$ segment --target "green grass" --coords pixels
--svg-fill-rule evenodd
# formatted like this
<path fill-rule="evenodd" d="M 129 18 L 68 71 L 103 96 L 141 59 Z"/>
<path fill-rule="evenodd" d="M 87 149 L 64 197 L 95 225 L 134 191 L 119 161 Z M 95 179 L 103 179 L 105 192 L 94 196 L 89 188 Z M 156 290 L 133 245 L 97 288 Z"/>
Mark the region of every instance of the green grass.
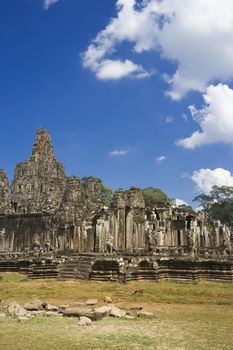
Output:
<path fill-rule="evenodd" d="M 129 320 L 109 318 L 96 322 L 88 328 L 79 326 L 77 318 L 65 318 L 61 317 L 53 318 L 35 318 L 25 323 L 20 323 L 10 317 L 0 318 L 0 349 L 7 350 L 103 350 L 143 349 L 160 350 L 233 350 L 233 285 L 202 282 L 196 285 L 187 285 L 171 283 L 135 282 L 124 285 L 83 281 L 65 281 L 25 280 L 25 276 L 14 274 L 5 274 L 3 279 L 0 283 L 0 298 L 3 304 L 13 301 L 23 302 L 39 298 L 51 303 L 59 304 L 91 298 L 96 298 L 101 302 L 105 295 L 111 296 L 116 305 L 127 307 L 139 305 L 154 313 L 154 318 Z M 130 294 L 136 289 L 144 289 L 143 295 L 137 296 Z"/>
<path fill-rule="evenodd" d="M 112 283 L 104 283 L 88 281 L 79 281 L 33 280 L 28 279 L 23 275 L 8 273 L 3 276 L 3 280 L 0 280 L 0 299 L 5 302 L 13 300 L 21 302 L 36 298 L 41 298 L 54 303 L 65 303 L 78 300 L 85 300 L 88 298 L 96 298 L 102 300 L 105 295 L 111 296 L 114 300 L 114 302 L 131 304 L 135 302 L 185 304 L 204 304 L 233 305 L 233 285 L 227 283 L 201 282 L 197 285 L 189 284 L 180 284 L 163 282 L 159 283 L 151 282 L 130 282 L 129 284 L 123 285 Z M 144 289 L 143 295 L 131 295 L 135 289 Z"/>

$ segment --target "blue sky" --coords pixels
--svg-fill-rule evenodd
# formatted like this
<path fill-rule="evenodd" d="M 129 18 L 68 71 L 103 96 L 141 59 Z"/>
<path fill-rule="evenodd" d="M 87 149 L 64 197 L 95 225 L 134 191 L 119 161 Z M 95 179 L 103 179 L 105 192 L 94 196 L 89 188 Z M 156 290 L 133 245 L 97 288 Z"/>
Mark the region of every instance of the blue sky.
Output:
<path fill-rule="evenodd" d="M 211 26 L 211 19 L 205 24 L 198 14 L 197 19 L 203 26 L 198 34 L 192 31 L 183 38 L 183 47 L 178 41 L 180 26 L 179 20 L 180 8 L 170 9 L 177 12 L 177 22 L 171 32 L 158 32 L 158 24 L 155 19 L 154 10 L 148 7 L 159 3 L 155 0 L 148 0 L 143 3 L 130 0 L 119 0 L 117 9 L 115 0 L 88 1 L 70 0 L 60 0 L 46 8 L 42 0 L 1 0 L 0 7 L 0 113 L 1 117 L 0 138 L 0 168 L 4 168 L 12 180 L 15 165 L 29 156 L 37 127 L 47 128 L 51 133 L 57 159 L 61 160 L 65 166 L 67 174 L 81 176 L 92 175 L 102 178 L 106 185 L 113 188 L 136 186 L 143 188 L 150 186 L 162 188 L 171 198 L 179 198 L 189 203 L 198 192 L 198 188 L 207 192 L 211 185 L 233 184 L 233 151 L 231 141 L 233 137 L 233 115 L 232 66 L 227 70 L 226 54 L 219 47 L 219 57 L 213 56 L 211 46 L 216 47 L 213 37 L 218 41 L 221 34 L 224 38 L 228 51 L 232 49 L 232 23 L 226 28 L 219 23 L 219 30 Z M 149 33 L 144 23 L 137 17 L 133 32 L 129 33 L 131 21 L 135 15 L 145 16 L 145 22 L 152 26 Z M 197 7 L 202 12 L 202 4 L 213 7 L 220 0 L 197 0 Z M 130 20 L 116 21 L 113 28 L 109 28 L 110 18 L 120 18 L 128 15 Z M 198 63 L 197 47 L 202 52 L 208 41 L 211 45 Z M 162 18 L 171 15 L 163 9 L 156 9 Z M 176 6 L 176 1 L 163 0 L 168 5 Z M 232 6 L 231 1 L 226 0 L 226 11 Z M 196 40 L 204 34 L 207 41 Z M 94 58 L 101 49 L 102 57 Z M 192 134 L 198 131 L 197 140 Z M 90 53 L 90 43 L 95 50 Z M 179 70 L 179 80 L 174 74 Z M 187 109 L 192 104 L 196 109 Z M 204 102 L 203 95 L 207 96 Z M 152 37 L 147 41 L 152 32 Z"/>

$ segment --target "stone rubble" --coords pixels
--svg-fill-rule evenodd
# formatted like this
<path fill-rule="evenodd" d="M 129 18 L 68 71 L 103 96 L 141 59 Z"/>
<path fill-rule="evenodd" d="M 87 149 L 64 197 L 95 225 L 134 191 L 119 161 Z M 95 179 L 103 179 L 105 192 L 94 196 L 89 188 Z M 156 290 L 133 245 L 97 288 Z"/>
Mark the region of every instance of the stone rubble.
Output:
<path fill-rule="evenodd" d="M 94 305 L 98 304 L 98 300 L 96 299 L 89 299 L 88 301 L 87 299 L 86 305 L 90 306 L 94 306 Z"/>
<path fill-rule="evenodd" d="M 0 313 L 0 319 L 9 316 L 15 318 L 20 322 L 27 321 L 35 317 L 73 317 L 79 319 L 79 325 L 85 326 L 89 326 L 95 321 L 97 321 L 107 317 L 126 318 L 124 319 L 132 320 L 138 317 L 149 317 L 153 316 L 153 314 L 144 310 L 142 307 L 138 307 L 127 310 L 122 309 L 112 304 L 110 305 L 101 305 L 97 306 L 96 304 L 91 306 L 86 303 L 82 302 L 74 302 L 70 304 L 57 306 L 48 304 L 42 301 L 36 300 L 25 304 L 27 309 L 23 307 L 19 304 L 15 302 L 11 302 L 6 308 L 6 313 Z M 36 307 L 39 308 L 41 307 L 42 304 L 43 310 L 35 310 Z M 57 310 L 52 312 L 50 309 Z"/>
<path fill-rule="evenodd" d="M 93 322 L 90 318 L 82 316 L 80 318 L 79 325 L 82 326 L 90 326 Z"/>
<path fill-rule="evenodd" d="M 111 297 L 107 296 L 104 297 L 104 302 L 107 303 L 113 303 L 113 301 Z"/>
<path fill-rule="evenodd" d="M 17 303 L 15 302 L 11 302 L 7 307 L 7 313 L 12 316 L 19 317 L 23 317 L 27 315 L 28 313 L 28 311 L 23 307 Z"/>
<path fill-rule="evenodd" d="M 113 306 L 111 309 L 110 316 L 116 317 L 119 318 L 123 318 L 127 314 L 125 310 L 120 309 L 117 307 Z"/>
<path fill-rule="evenodd" d="M 28 303 L 24 304 L 24 308 L 29 311 L 40 311 L 44 310 L 47 306 L 47 304 L 43 301 L 39 300 L 35 300 L 35 301 Z"/>

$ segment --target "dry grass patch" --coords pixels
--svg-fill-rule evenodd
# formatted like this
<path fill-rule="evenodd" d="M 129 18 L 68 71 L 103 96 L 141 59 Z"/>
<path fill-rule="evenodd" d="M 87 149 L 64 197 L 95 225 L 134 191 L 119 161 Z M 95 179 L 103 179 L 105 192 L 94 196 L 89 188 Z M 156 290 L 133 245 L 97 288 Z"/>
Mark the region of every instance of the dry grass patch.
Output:
<path fill-rule="evenodd" d="M 0 318 L 0 349 L 7 350 L 89 350 L 112 350 L 135 349 L 142 350 L 146 349 L 157 350 L 233 350 L 233 334 L 232 330 L 233 318 L 233 286 L 228 284 L 206 283 L 201 283 L 197 285 L 181 285 L 172 283 L 134 282 L 124 285 L 83 281 L 65 281 L 27 280 L 21 281 L 26 277 L 15 274 L 5 274 L 3 279 L 0 283 L 0 298 L 3 304 L 13 301 L 23 302 L 40 298 L 50 303 L 65 304 L 79 300 L 86 300 L 90 298 L 97 298 L 101 302 L 106 295 L 110 296 L 117 305 L 127 307 L 142 306 L 147 310 L 155 313 L 153 318 L 131 320 L 108 318 L 95 322 L 91 327 L 82 327 L 78 325 L 78 319 L 61 317 L 47 318 L 35 318 L 25 323 L 19 323 L 14 318 Z M 143 289 L 144 293 L 140 295 L 131 294 L 135 289 Z"/>
<path fill-rule="evenodd" d="M 85 300 L 88 298 L 95 298 L 102 300 L 105 295 L 111 296 L 115 303 L 136 303 L 161 303 L 184 304 L 206 304 L 229 305 L 233 305 L 233 288 L 232 284 L 217 283 L 211 282 L 202 282 L 196 285 L 182 284 L 162 282 L 158 283 L 141 281 L 137 282 L 133 282 L 123 285 L 113 283 L 73 280 L 66 281 L 48 280 L 32 280 L 28 279 L 23 275 L 7 273 L 0 282 L 0 299 L 5 302 L 14 301 L 22 302 L 37 298 L 44 299 L 48 302 L 55 303 L 66 303 L 79 300 Z M 131 293 L 137 289 L 144 289 L 143 295 L 135 295 Z"/>

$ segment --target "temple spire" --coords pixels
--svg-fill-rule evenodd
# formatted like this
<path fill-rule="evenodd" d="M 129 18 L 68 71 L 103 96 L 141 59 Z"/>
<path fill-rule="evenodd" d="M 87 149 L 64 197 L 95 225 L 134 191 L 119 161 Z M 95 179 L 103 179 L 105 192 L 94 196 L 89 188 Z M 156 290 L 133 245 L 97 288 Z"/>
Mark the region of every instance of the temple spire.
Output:
<path fill-rule="evenodd" d="M 51 142 L 51 138 L 49 132 L 45 129 L 39 128 L 37 132 L 36 138 L 34 143 L 33 146 L 31 159 L 35 161 L 42 160 L 53 160 L 54 158 L 54 153 L 53 146 Z"/>

